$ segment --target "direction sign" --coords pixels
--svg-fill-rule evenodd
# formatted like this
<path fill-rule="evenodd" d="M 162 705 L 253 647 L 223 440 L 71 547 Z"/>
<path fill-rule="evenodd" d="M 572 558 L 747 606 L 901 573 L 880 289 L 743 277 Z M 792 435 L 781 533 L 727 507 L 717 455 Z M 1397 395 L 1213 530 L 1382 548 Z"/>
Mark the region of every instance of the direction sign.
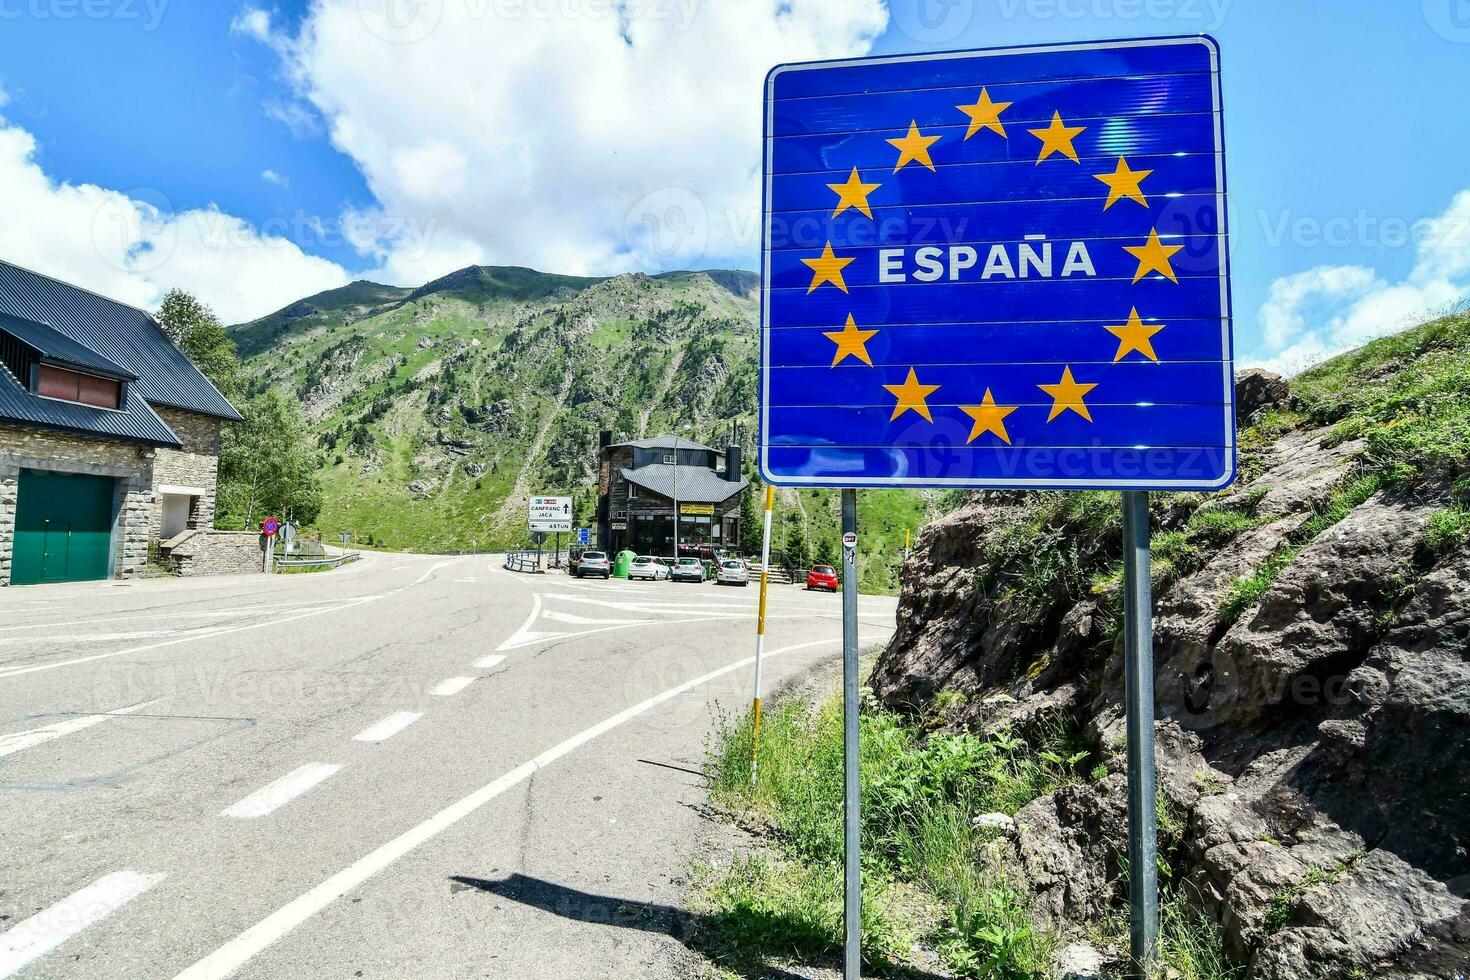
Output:
<path fill-rule="evenodd" d="M 572 531 L 572 498 L 568 496 L 531 496 L 528 502 L 528 527 L 531 532 L 564 533 Z"/>
<path fill-rule="evenodd" d="M 591 536 L 591 528 L 583 526 L 576 529 L 577 539 L 578 546 L 585 546 L 590 544 Z"/>
<path fill-rule="evenodd" d="M 1207 36 L 988 50 L 785 65 L 771 71 L 766 84 L 760 462 L 763 479 L 776 485 L 1184 489 L 1214 489 L 1234 479 L 1235 444 L 1224 156 L 1218 46 Z"/>

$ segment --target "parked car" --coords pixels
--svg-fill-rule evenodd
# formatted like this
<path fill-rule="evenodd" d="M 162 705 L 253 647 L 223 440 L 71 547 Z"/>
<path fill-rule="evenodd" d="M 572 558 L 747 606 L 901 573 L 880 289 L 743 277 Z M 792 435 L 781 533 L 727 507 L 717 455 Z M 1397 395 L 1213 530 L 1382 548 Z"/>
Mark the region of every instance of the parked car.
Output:
<path fill-rule="evenodd" d="M 839 579 L 836 571 L 831 565 L 814 565 L 809 571 L 806 582 L 806 589 L 811 590 L 825 590 L 835 592 L 839 589 Z"/>
<path fill-rule="evenodd" d="M 586 551 L 582 552 L 573 568 L 574 577 L 580 578 L 592 575 L 599 575 L 605 579 L 611 578 L 611 566 L 607 553 L 600 551 Z"/>
<path fill-rule="evenodd" d="M 627 575 L 629 580 L 642 579 L 653 581 L 669 579 L 669 568 L 662 560 L 651 556 L 641 555 L 634 558 L 629 567 Z"/>
<path fill-rule="evenodd" d="M 724 559 L 718 565 L 716 572 L 716 584 L 729 584 L 745 586 L 749 585 L 749 568 L 743 560 L 735 559 Z"/>
<path fill-rule="evenodd" d="M 670 571 L 669 576 L 672 581 L 689 581 L 700 583 L 705 582 L 705 567 L 700 558 L 688 558 L 679 558 Z"/>

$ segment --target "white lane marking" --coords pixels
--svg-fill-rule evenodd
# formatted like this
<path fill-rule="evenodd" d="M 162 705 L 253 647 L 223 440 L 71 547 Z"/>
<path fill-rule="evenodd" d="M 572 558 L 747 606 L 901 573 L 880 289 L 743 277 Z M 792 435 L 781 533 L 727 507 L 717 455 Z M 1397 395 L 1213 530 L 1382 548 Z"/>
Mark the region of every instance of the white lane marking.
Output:
<path fill-rule="evenodd" d="M 355 741 L 372 742 L 382 742 L 396 734 L 423 716 L 422 712 L 400 711 L 389 715 L 354 737 Z"/>
<path fill-rule="evenodd" d="M 459 676 L 449 678 L 441 682 L 429 691 L 431 695 L 443 697 L 452 696 L 462 691 L 477 679 L 472 676 Z"/>
<path fill-rule="evenodd" d="M 25 636 L 0 637 L 0 645 L 6 644 L 25 643 L 32 646 L 45 644 L 91 642 L 112 642 L 144 639 L 165 636 L 174 636 L 187 631 L 178 629 L 159 629 L 116 633 L 68 634 L 47 634 L 41 637 Z"/>
<path fill-rule="evenodd" d="M 708 610 L 730 615 L 746 615 L 755 611 L 755 604 L 736 606 L 726 603 L 629 601 L 598 599 L 585 596 L 559 593 L 548 593 L 544 598 L 594 605 L 607 608 L 639 612 L 653 612 L 664 611 L 671 612 Z"/>
<path fill-rule="evenodd" d="M 644 713 L 695 688 L 752 664 L 755 657 L 747 657 L 667 690 L 618 713 L 565 740 L 501 776 L 354 862 L 271 914 L 178 974 L 174 980 L 219 980 L 236 972 L 247 962 L 339 898 L 548 765 Z M 777 649 L 766 654 L 767 658 L 810 647 L 834 644 L 835 640 L 818 640 Z"/>
<path fill-rule="evenodd" d="M 265 816 L 296 797 L 308 791 L 337 772 L 342 767 L 334 764 L 319 764 L 311 763 L 302 766 L 256 791 L 220 813 L 223 816 L 242 819 L 251 819 Z"/>
<path fill-rule="evenodd" d="M 35 729 L 0 735 L 0 758 L 94 726 L 114 717 L 130 714 L 168 699 L 164 697 L 148 701 L 141 702 L 108 712 L 71 718 Z"/>
<path fill-rule="evenodd" d="M 575 632 L 539 632 L 523 629 L 498 647 L 499 651 L 511 651 L 547 641 L 566 639 L 578 639 L 595 634 L 637 626 L 650 625 L 659 627 L 726 620 L 739 617 L 717 614 L 694 617 L 648 621 L 635 620 L 621 621 L 616 625 L 596 627 Z M 766 616 L 768 621 L 784 619 L 809 619 L 811 614 L 779 614 Z"/>
<path fill-rule="evenodd" d="M 126 870 L 105 876 L 24 920 L 0 936 L 0 978 L 9 977 L 91 925 L 103 919 L 129 901 L 141 895 L 165 877 L 163 873 L 147 874 Z"/>
<path fill-rule="evenodd" d="M 372 596 L 367 598 L 351 600 L 325 608 L 316 609 L 291 616 L 267 620 L 238 626 L 198 632 L 158 643 L 61 661 L 45 663 L 0 670 L 0 678 L 5 678 L 64 667 L 164 648 L 200 639 L 249 631 L 279 625 L 345 609 L 354 608 L 382 596 Z"/>
<path fill-rule="evenodd" d="M 502 652 L 541 638 L 548 634 L 530 632 L 530 628 L 542 612 L 542 600 L 539 593 L 532 593 L 532 609 L 525 620 L 514 634 L 497 647 L 497 652 Z"/>
<path fill-rule="evenodd" d="M 453 580 L 455 584 L 477 584 L 477 579 L 473 577 L 468 578 L 461 578 Z"/>
<path fill-rule="evenodd" d="M 506 660 L 505 655 L 489 655 L 475 661 L 473 665 L 476 669 L 487 670 L 497 666 Z"/>
<path fill-rule="evenodd" d="M 145 614 L 107 617 L 56 622 L 26 624 L 0 627 L 0 632 L 59 628 L 138 620 L 157 621 L 162 615 L 170 618 L 201 617 L 205 618 L 253 613 L 267 613 L 290 607 L 320 607 L 324 603 L 319 599 L 306 601 L 277 603 L 272 601 L 267 606 L 229 608 L 199 611 L 180 611 L 171 609 Z"/>
<path fill-rule="evenodd" d="M 597 625 L 647 623 L 652 621 L 644 620 L 634 621 L 623 619 L 600 619 L 584 617 L 552 610 L 546 610 L 542 615 L 543 619 L 555 622 L 579 625 Z"/>

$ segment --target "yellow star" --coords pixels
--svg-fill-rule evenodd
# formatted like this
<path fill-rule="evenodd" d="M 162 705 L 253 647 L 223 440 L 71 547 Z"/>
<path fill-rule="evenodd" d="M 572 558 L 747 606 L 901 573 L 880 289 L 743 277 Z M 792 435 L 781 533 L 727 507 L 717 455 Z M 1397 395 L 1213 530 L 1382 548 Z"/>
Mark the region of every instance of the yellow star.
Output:
<path fill-rule="evenodd" d="M 987 388 L 980 406 L 961 406 L 961 410 L 974 420 L 974 424 L 967 440 L 967 444 L 972 443 L 981 435 L 988 432 L 996 436 L 1008 445 L 1012 443 L 1004 424 L 1004 419 L 1018 408 L 1011 406 L 1000 406 L 995 403 L 991 390 Z"/>
<path fill-rule="evenodd" d="M 1060 152 L 1075 162 L 1080 163 L 1080 159 L 1072 141 L 1086 129 L 1082 126 L 1068 127 L 1063 121 L 1060 112 L 1056 112 L 1050 126 L 1044 129 L 1029 129 L 1030 133 L 1042 141 L 1043 145 L 1037 164 L 1046 160 L 1054 153 Z"/>
<path fill-rule="evenodd" d="M 878 330 L 862 330 L 856 326 L 853 316 L 849 313 L 844 330 L 824 332 L 824 336 L 838 345 L 831 366 L 835 367 L 850 355 L 856 357 L 871 367 L 873 363 L 865 347 L 866 342 L 878 333 Z"/>
<path fill-rule="evenodd" d="M 1097 386 L 1096 384 L 1080 384 L 1074 380 L 1069 366 L 1065 366 L 1061 381 L 1051 385 L 1042 384 L 1037 386 L 1052 397 L 1054 402 L 1047 420 L 1049 422 L 1069 409 L 1090 422 L 1092 421 L 1088 408 L 1082 398 Z"/>
<path fill-rule="evenodd" d="M 933 421 L 925 399 L 939 389 L 939 385 L 923 385 L 917 379 L 915 370 L 911 367 L 905 382 L 901 385 L 883 385 L 886 389 L 898 399 L 891 416 L 890 421 L 896 420 L 906 412 L 911 410 L 916 412 L 929 421 Z"/>
<path fill-rule="evenodd" d="M 876 183 L 868 184 L 862 182 L 858 170 L 854 167 L 849 178 L 845 183 L 833 183 L 826 185 L 839 195 L 839 200 L 832 217 L 836 217 L 849 208 L 855 208 L 871 219 L 872 213 L 866 197 L 882 185 Z"/>
<path fill-rule="evenodd" d="M 911 125 L 905 137 L 886 140 L 900 151 L 899 159 L 894 169 L 895 173 L 902 169 L 907 163 L 917 161 L 932 171 L 935 169 L 929 154 L 929 147 L 941 138 L 937 136 L 922 136 L 915 121 L 911 121 Z"/>
<path fill-rule="evenodd" d="M 820 257 L 813 259 L 801 259 L 802 263 L 808 265 L 813 271 L 813 278 L 808 290 L 809 294 L 824 283 L 831 283 L 844 292 L 848 291 L 841 271 L 856 259 L 835 257 L 830 240 L 825 246 Z"/>
<path fill-rule="evenodd" d="M 1125 158 L 1120 157 L 1114 173 L 1093 175 L 1109 187 L 1110 191 L 1104 210 L 1108 210 L 1116 203 L 1125 197 L 1146 206 L 1148 202 L 1140 186 L 1143 179 L 1147 178 L 1154 171 L 1148 170 L 1131 170 Z"/>
<path fill-rule="evenodd" d="M 967 140 L 981 130 L 989 129 L 1004 137 L 1008 138 L 1003 124 L 1000 119 L 1001 113 L 1011 106 L 1011 102 L 996 103 L 991 100 L 987 89 L 983 88 L 976 103 L 972 105 L 960 105 L 955 107 L 970 117 L 969 128 L 964 138 Z"/>
<path fill-rule="evenodd" d="M 1170 260 L 1172 256 L 1183 249 L 1184 245 L 1163 245 L 1156 228 L 1150 234 L 1148 241 L 1143 246 L 1125 246 L 1124 250 L 1139 260 L 1139 267 L 1132 282 L 1136 283 L 1152 272 L 1157 272 L 1178 284 L 1178 279 L 1172 267 Z"/>
<path fill-rule="evenodd" d="M 1136 307 L 1132 309 L 1127 325 L 1105 326 L 1106 330 L 1118 337 L 1120 342 L 1114 361 L 1120 361 L 1130 352 L 1137 351 L 1157 363 L 1158 359 L 1152 347 L 1151 338 L 1166 327 L 1162 324 L 1154 326 L 1144 325 Z"/>

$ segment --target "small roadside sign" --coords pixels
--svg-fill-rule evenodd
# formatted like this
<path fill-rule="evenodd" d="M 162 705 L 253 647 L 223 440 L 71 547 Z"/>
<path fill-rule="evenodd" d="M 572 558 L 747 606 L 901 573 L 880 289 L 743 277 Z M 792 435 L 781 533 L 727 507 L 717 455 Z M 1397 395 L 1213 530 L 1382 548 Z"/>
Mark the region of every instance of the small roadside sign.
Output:
<path fill-rule="evenodd" d="M 288 543 L 294 540 L 297 535 L 297 529 L 295 525 L 288 522 L 280 526 L 280 535 L 284 541 Z"/>
<path fill-rule="evenodd" d="M 572 531 L 572 498 L 568 496 L 531 496 L 528 502 L 528 528 L 530 532 L 567 533 Z"/>
<path fill-rule="evenodd" d="M 844 549 L 852 549 L 856 547 L 857 543 L 857 535 L 853 532 L 848 532 L 843 534 L 842 539 L 842 545 Z"/>
<path fill-rule="evenodd" d="M 276 536 L 280 529 L 280 523 L 276 517 L 270 516 L 265 519 L 261 525 L 261 533 L 267 537 L 272 537 Z"/>
<path fill-rule="evenodd" d="M 591 531 L 590 527 L 581 527 L 577 529 L 577 544 L 580 546 L 586 546 L 590 544 L 591 535 Z"/>

